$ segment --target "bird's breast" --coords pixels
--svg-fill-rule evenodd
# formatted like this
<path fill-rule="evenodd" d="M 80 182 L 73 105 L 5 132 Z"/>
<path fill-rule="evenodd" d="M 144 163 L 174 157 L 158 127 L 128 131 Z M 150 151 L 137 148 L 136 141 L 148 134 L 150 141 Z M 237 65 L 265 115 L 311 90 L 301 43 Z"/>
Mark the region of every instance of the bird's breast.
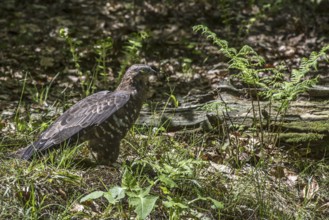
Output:
<path fill-rule="evenodd" d="M 102 139 L 106 138 L 109 142 L 113 142 L 117 143 L 123 138 L 132 126 L 138 117 L 142 106 L 143 100 L 140 100 L 140 97 L 134 96 L 132 95 L 126 104 L 121 107 L 121 108 L 117 110 L 103 122 L 100 125 L 93 127 L 87 139 L 93 139 L 98 138 Z"/>

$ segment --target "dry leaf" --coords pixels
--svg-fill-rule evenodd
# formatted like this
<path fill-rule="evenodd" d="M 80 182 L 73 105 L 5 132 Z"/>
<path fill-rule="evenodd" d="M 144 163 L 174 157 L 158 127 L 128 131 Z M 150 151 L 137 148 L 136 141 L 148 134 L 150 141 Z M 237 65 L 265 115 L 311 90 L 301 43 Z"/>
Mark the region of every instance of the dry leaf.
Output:
<path fill-rule="evenodd" d="M 82 212 L 84 210 L 84 206 L 80 204 L 74 204 L 70 210 L 72 212 Z"/>

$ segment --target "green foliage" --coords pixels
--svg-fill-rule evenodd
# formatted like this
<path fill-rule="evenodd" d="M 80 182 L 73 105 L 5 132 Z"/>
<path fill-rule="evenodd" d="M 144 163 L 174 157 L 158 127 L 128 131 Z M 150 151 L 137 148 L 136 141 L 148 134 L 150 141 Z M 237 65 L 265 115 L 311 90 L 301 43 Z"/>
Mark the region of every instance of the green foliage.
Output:
<path fill-rule="evenodd" d="M 95 191 L 87 195 L 80 199 L 81 204 L 82 203 L 87 201 L 96 199 L 100 198 L 104 196 L 105 192 L 101 191 Z"/>
<path fill-rule="evenodd" d="M 223 204 L 215 199 L 210 197 L 203 197 L 200 195 L 202 190 L 200 190 L 202 184 L 197 180 L 199 175 L 197 169 L 205 166 L 205 162 L 192 159 L 183 159 L 170 164 L 166 163 L 157 164 L 153 164 L 153 168 L 157 169 L 158 176 L 159 186 L 161 190 L 164 195 L 163 204 L 169 211 L 169 215 L 170 219 L 179 219 L 191 210 L 194 210 L 196 207 L 192 204 L 200 200 L 205 201 L 212 202 L 214 206 L 213 208 L 218 210 L 218 214 L 223 207 Z M 197 199 L 189 199 L 189 196 L 180 196 L 175 193 L 175 189 L 183 189 L 189 191 L 193 194 L 196 192 Z M 184 185 L 190 186 L 184 189 Z"/>
<path fill-rule="evenodd" d="M 287 81 L 283 72 L 286 68 L 284 66 L 280 66 L 273 68 L 269 68 L 263 67 L 265 63 L 265 59 L 259 55 L 250 47 L 246 45 L 239 50 L 237 50 L 228 46 L 228 42 L 217 37 L 215 33 L 210 30 L 205 26 L 201 25 L 198 25 L 193 27 L 194 32 L 200 32 L 207 38 L 211 40 L 213 44 L 219 47 L 219 51 L 229 59 L 229 68 L 237 71 L 236 77 L 242 80 L 248 87 L 250 91 L 249 93 L 252 94 L 251 89 L 257 89 L 256 98 L 256 103 L 252 102 L 252 110 L 254 121 L 254 125 L 260 124 L 260 131 L 259 133 L 262 144 L 264 140 L 263 138 L 264 134 L 263 119 L 261 115 L 260 97 L 266 97 L 269 101 L 268 106 L 272 106 L 273 101 L 280 103 L 277 114 L 274 120 L 278 124 L 277 117 L 285 115 L 291 101 L 295 100 L 298 95 L 307 91 L 308 89 L 316 84 L 318 78 L 307 78 L 308 73 L 313 70 L 317 70 L 318 61 L 325 59 L 327 61 L 327 52 L 329 49 L 329 45 L 325 46 L 318 52 L 312 52 L 309 58 L 303 58 L 298 69 L 292 69 L 291 76 Z M 267 74 L 269 77 L 260 77 L 261 74 Z"/>
<path fill-rule="evenodd" d="M 203 197 L 202 195 L 204 192 L 202 188 L 203 183 L 198 180 L 200 177 L 202 168 L 207 166 L 207 162 L 192 158 L 190 158 L 182 152 L 178 153 L 181 149 L 177 145 L 177 153 L 173 148 L 171 152 L 164 152 L 162 159 L 158 160 L 147 158 L 137 162 L 144 167 L 151 167 L 156 174 L 154 185 L 161 189 L 162 195 L 161 197 L 162 203 L 168 210 L 169 219 L 180 219 L 180 218 L 193 210 L 198 214 L 197 207 L 193 204 L 199 201 L 206 201 L 211 203 L 215 206 L 213 208 L 218 210 L 219 214 L 223 204 L 215 199 L 210 197 Z M 183 191 L 182 195 L 176 192 L 178 191 Z"/>
<path fill-rule="evenodd" d="M 75 67 L 80 78 L 81 79 L 80 84 L 82 89 L 86 96 L 92 93 L 95 89 L 95 83 L 98 77 L 98 75 L 102 76 L 103 81 L 107 82 L 106 81 L 108 75 L 107 58 L 109 52 L 113 46 L 113 42 L 111 37 L 100 40 L 95 44 L 94 48 L 97 55 L 96 60 L 96 66 L 95 70 L 91 75 L 90 71 L 83 72 L 81 68 L 79 55 L 77 47 L 81 45 L 81 41 L 73 39 L 74 38 L 70 37 L 67 29 L 62 28 L 59 33 L 62 38 L 66 41 L 69 46 Z M 129 66 L 137 62 L 139 59 L 144 40 L 148 38 L 149 36 L 147 32 L 142 31 L 131 35 L 127 43 L 124 47 L 123 52 L 124 56 L 121 62 L 120 70 L 119 75 L 117 79 L 117 83 L 119 83 L 128 66 Z"/>
<path fill-rule="evenodd" d="M 284 80 L 281 74 L 278 69 L 274 70 L 273 71 L 275 75 L 274 77 L 277 79 L 281 77 L 281 82 L 273 81 L 269 83 L 271 89 L 267 90 L 264 94 L 265 94 L 267 98 L 274 100 L 281 100 L 282 103 L 281 108 L 285 111 L 289 106 L 289 102 L 295 99 L 300 94 L 307 91 L 311 87 L 316 84 L 318 78 L 310 79 L 305 79 L 308 73 L 312 71 L 312 70 L 317 71 L 318 60 L 319 61 L 324 59 L 328 61 L 327 56 L 327 52 L 329 49 L 329 45 L 322 48 L 319 52 L 312 52 L 309 58 L 304 58 L 302 59 L 298 69 L 293 69 L 291 73 L 291 77 L 289 81 Z"/>
<path fill-rule="evenodd" d="M 32 93 L 32 97 L 34 101 L 41 105 L 47 105 L 47 103 L 48 95 L 52 85 L 59 75 L 59 73 L 57 73 L 51 80 L 49 84 L 48 84 L 40 90 L 39 91 L 35 85 L 34 87 L 34 91 Z"/>
<path fill-rule="evenodd" d="M 168 102 L 171 100 L 175 108 L 177 108 L 179 106 L 179 102 L 176 97 L 175 95 L 171 94 L 168 99 Z"/>
<path fill-rule="evenodd" d="M 2 162 L 0 183 L 7 186 L 1 190 L 0 211 L 1 219 L 42 219 L 45 215 L 44 210 L 48 208 L 52 209 L 56 209 L 56 206 L 54 198 L 54 194 L 48 192 L 54 192 L 54 187 L 60 186 L 65 188 L 66 185 L 70 185 L 81 186 L 81 181 L 80 176 L 74 174 L 70 171 L 57 169 L 45 163 L 45 161 L 32 161 L 28 164 L 21 161 L 18 164 L 18 161 L 6 161 L 8 160 Z M 6 203 L 11 200 L 10 204 Z M 48 200 L 52 200 L 51 204 Z"/>
<path fill-rule="evenodd" d="M 125 189 L 121 187 L 117 186 L 115 186 L 111 188 L 110 187 L 109 191 L 104 193 L 104 197 L 106 198 L 109 203 L 113 205 L 117 203 L 122 199 L 125 197 Z"/>
<path fill-rule="evenodd" d="M 129 66 L 138 61 L 139 61 L 139 57 L 143 46 L 143 42 L 148 38 L 149 38 L 149 34 L 148 33 L 144 31 L 140 31 L 140 32 L 132 34 L 129 38 L 127 44 L 125 45 L 123 50 L 124 56 L 121 63 L 119 75 L 117 81 L 118 82 L 120 82 L 123 75 L 128 66 Z"/>
<path fill-rule="evenodd" d="M 55 151 L 43 158 L 35 159 L 30 162 L 5 158 L 9 145 L 5 142 L 10 133 L 2 136 L 0 159 L 0 219 L 208 219 L 326 219 L 329 181 L 328 183 L 329 168 L 326 159 L 310 161 L 294 156 L 301 153 L 302 149 L 293 149 L 293 154 L 269 144 L 263 151 L 258 151 L 258 138 L 254 138 L 253 134 L 259 133 L 262 120 L 259 102 L 260 97 L 269 103 L 266 108 L 277 108 L 283 117 L 291 101 L 314 84 L 316 79 L 309 79 L 307 75 L 310 71 L 316 71 L 319 62 L 327 58 L 328 46 L 302 60 L 298 68 L 288 72 L 286 67 L 264 68 L 264 59 L 248 46 L 236 49 L 204 27 L 195 27 L 196 31 L 203 32 L 229 60 L 229 68 L 250 90 L 257 89 L 258 93 L 251 97 L 253 104 L 254 124 L 250 130 L 255 133 L 242 133 L 247 129 L 241 125 L 229 125 L 227 137 L 222 138 L 223 123 L 219 121 L 218 129 L 191 131 L 167 132 L 167 125 L 172 122 L 171 117 L 164 118 L 165 122 L 154 128 L 144 126 L 142 131 L 137 124 L 121 145 L 123 159 L 129 159 L 128 163 L 116 168 L 80 163 L 76 155 L 85 159 L 86 151 L 80 151 L 81 147 L 63 148 L 60 155 Z M 108 57 L 113 43 L 111 37 L 99 41 L 94 45 L 95 59 L 95 67 L 93 71 L 84 71 L 80 50 L 81 42 L 69 36 L 68 31 L 63 28 L 60 33 L 67 44 L 85 96 L 92 93 L 99 79 L 106 80 L 108 65 Z M 281 10 L 282 0 L 261 1 L 249 0 L 240 5 L 228 0 L 218 0 L 221 5 L 220 20 L 238 32 L 238 36 L 248 31 L 265 13 L 264 9 Z M 48 121 L 33 125 L 30 113 L 25 107 L 24 94 L 29 92 L 34 102 L 43 105 L 47 103 L 49 92 L 58 73 L 47 86 L 29 88 L 28 74 L 21 82 L 21 96 L 15 115 L 15 135 L 22 133 L 42 130 L 49 126 Z M 291 143 L 298 144 L 307 141 L 317 142 L 316 148 L 323 147 L 317 144 L 327 141 L 325 134 L 328 130 L 326 123 L 289 123 L 289 127 L 304 133 L 281 133 L 280 137 Z M 127 67 L 135 62 L 139 62 L 146 37 L 141 33 L 137 33 L 129 38 L 123 52 L 120 78 Z M 169 105 L 173 113 L 180 104 L 171 87 L 161 117 Z M 229 110 L 223 102 L 217 101 L 204 105 L 201 110 L 222 113 L 222 109 Z M 256 13 L 245 17 L 245 13 L 237 14 L 236 5 L 245 7 L 247 3 L 250 6 L 263 4 Z M 192 59 L 187 56 L 178 58 L 184 73 L 193 73 L 191 68 L 196 56 Z M 135 13 L 139 11 L 139 3 L 126 3 Z M 0 128 L 4 130 L 11 122 L 1 117 Z M 186 42 L 190 52 L 201 54 L 200 50 L 190 51 L 195 47 L 194 42 Z M 281 165 L 283 174 L 275 175 L 270 173 Z M 215 2 L 206 0 L 196 4 L 207 7 Z M 165 2 L 175 8 L 177 1 Z M 241 165 L 250 154 L 253 158 Z M 13 145 L 19 145 L 14 135 Z M 255 152 L 247 152 L 248 146 Z M 281 127 L 285 130 L 285 124 L 281 123 Z M 321 1 L 308 1 L 316 4 Z M 236 163 L 230 166 L 233 159 Z M 138 13 L 133 14 L 138 19 Z"/>
<path fill-rule="evenodd" d="M 226 26 L 230 25 L 232 21 L 233 21 L 236 16 L 234 13 L 234 10 L 231 9 L 235 6 L 232 5 L 235 5 L 232 1 L 228 0 L 218 0 L 218 3 L 220 7 L 221 12 L 220 16 L 222 21 Z"/>
<path fill-rule="evenodd" d="M 77 40 L 75 40 L 71 37 L 69 36 L 69 32 L 67 28 L 61 28 L 59 32 L 60 37 L 64 39 L 67 43 L 69 46 L 70 51 L 73 59 L 74 64 L 78 74 L 79 74 L 81 77 L 83 73 L 82 73 L 80 64 L 79 55 L 77 49 L 78 46 L 81 45 L 81 41 Z"/>
<path fill-rule="evenodd" d="M 134 210 L 137 215 L 138 219 L 145 219 L 151 212 L 154 209 L 158 196 L 149 195 L 152 188 L 152 185 L 144 188 L 140 187 L 138 181 L 128 169 L 126 169 L 123 176 L 122 181 L 122 187 L 118 186 L 111 187 L 107 192 L 99 191 L 95 191 L 87 195 L 80 199 L 81 203 L 85 202 L 89 200 L 94 200 L 103 197 L 107 200 L 110 205 L 114 205 L 119 202 L 127 196 L 129 205 L 134 208 Z"/>
<path fill-rule="evenodd" d="M 38 130 L 42 131 L 50 125 L 46 122 L 38 123 L 32 116 L 31 112 L 27 111 L 23 116 L 22 112 L 29 106 L 25 106 L 25 104 L 23 100 L 24 94 L 24 93 L 28 93 L 32 97 L 33 101 L 39 105 L 46 107 L 48 107 L 48 103 L 47 102 L 49 93 L 53 83 L 59 75 L 59 73 L 56 74 L 51 80 L 48 85 L 44 86 L 40 89 L 39 90 L 35 84 L 33 87 L 26 86 L 29 84 L 28 75 L 31 75 L 27 73 L 26 73 L 23 80 L 22 84 L 22 88 L 20 98 L 20 100 L 16 108 L 15 113 L 14 119 L 16 127 L 17 130 L 21 132 L 29 132 L 36 131 L 32 128 L 37 124 L 39 128 L 37 130 Z"/>
<path fill-rule="evenodd" d="M 135 208 L 134 210 L 138 217 L 138 218 L 143 219 L 144 219 L 150 214 L 153 209 L 158 198 L 158 196 L 155 196 L 149 195 L 151 188 L 151 186 L 149 186 L 144 189 L 140 189 L 136 191 L 127 192 L 127 194 L 129 197 L 129 205 Z"/>
<path fill-rule="evenodd" d="M 80 59 L 78 51 L 78 47 L 81 45 L 81 41 L 76 40 L 69 36 L 68 29 L 61 28 L 59 32 L 60 37 L 62 37 L 66 41 L 69 46 L 70 50 L 76 70 L 80 79 L 80 84 L 85 96 L 87 96 L 93 93 L 95 89 L 95 82 L 97 81 L 98 75 L 101 75 L 104 81 L 105 81 L 108 74 L 107 69 L 107 61 L 106 63 L 108 53 L 111 48 L 112 50 L 112 38 L 109 37 L 98 41 L 95 45 L 94 48 L 97 55 L 96 60 L 96 67 L 94 72 L 87 71 L 83 72 L 80 63 Z"/>
<path fill-rule="evenodd" d="M 183 58 L 182 63 L 182 67 L 183 73 L 187 74 L 191 74 L 192 72 L 191 66 L 192 62 L 193 61 L 189 58 Z"/>
<path fill-rule="evenodd" d="M 45 160 L 57 168 L 66 169 L 78 166 L 79 162 L 77 159 L 76 155 L 79 154 L 79 151 L 83 145 L 84 144 L 78 144 L 78 142 L 74 143 L 63 143 L 58 151 L 54 151 L 50 152 L 49 153 Z M 71 144 L 70 145 L 70 146 L 67 145 Z"/>
<path fill-rule="evenodd" d="M 154 152 L 156 148 L 151 152 L 142 159 L 137 160 L 131 164 L 125 166 L 121 182 L 121 186 L 114 186 L 106 191 L 95 191 L 83 197 L 80 201 L 83 203 L 89 200 L 94 200 L 103 197 L 108 201 L 109 206 L 118 205 L 119 202 L 127 201 L 129 205 L 136 214 L 139 219 L 146 219 L 156 207 L 157 200 L 162 202 L 158 206 L 164 207 L 170 219 L 178 219 L 185 215 L 199 212 L 198 203 L 202 202 L 207 204 L 219 213 L 223 207 L 223 203 L 219 201 L 212 195 L 205 194 L 206 189 L 202 189 L 203 183 L 198 180 L 201 170 L 207 166 L 207 162 L 191 158 L 182 152 L 178 153 L 180 147 L 177 145 L 177 151 L 172 151 L 168 152 L 164 151 L 162 157 L 157 160 L 155 158 Z M 152 195 L 152 191 L 158 193 L 158 196 Z"/>
<path fill-rule="evenodd" d="M 19 130 L 17 131 L 22 131 L 27 130 L 25 129 L 29 127 L 28 126 L 25 122 L 27 121 L 21 120 L 20 119 L 19 110 L 23 103 L 22 102 L 22 101 L 26 86 L 27 74 L 26 72 L 24 79 L 21 93 L 19 102 L 15 112 L 14 122 L 15 120 L 16 128 Z"/>
<path fill-rule="evenodd" d="M 90 93 L 91 92 L 89 88 L 92 86 L 92 83 L 88 83 L 88 79 L 90 78 L 87 73 L 85 79 L 83 76 L 84 74 L 81 68 L 80 61 L 80 59 L 78 51 L 78 46 L 82 45 L 80 40 L 73 39 L 73 38 L 69 36 L 69 30 L 66 28 L 61 28 L 59 32 L 59 36 L 65 40 L 69 47 L 69 49 L 73 59 L 73 62 L 75 66 L 77 73 L 80 78 L 80 85 L 82 89 L 85 94 L 85 96 L 88 96 Z"/>
<path fill-rule="evenodd" d="M 96 52 L 98 56 L 96 59 L 97 64 L 96 67 L 96 75 L 100 74 L 103 78 L 105 82 L 106 81 L 108 74 L 107 65 L 106 63 L 107 57 L 109 50 L 111 50 L 113 46 L 112 38 L 110 37 L 103 39 L 98 41 L 95 46 L 95 52 Z"/>
<path fill-rule="evenodd" d="M 114 205 L 118 203 L 121 199 L 125 198 L 126 193 L 126 189 L 118 186 L 115 186 L 111 188 L 106 192 L 102 191 L 95 191 L 87 195 L 80 199 L 80 202 L 83 203 L 87 201 L 94 200 L 103 197 L 110 203 L 108 204 Z"/>

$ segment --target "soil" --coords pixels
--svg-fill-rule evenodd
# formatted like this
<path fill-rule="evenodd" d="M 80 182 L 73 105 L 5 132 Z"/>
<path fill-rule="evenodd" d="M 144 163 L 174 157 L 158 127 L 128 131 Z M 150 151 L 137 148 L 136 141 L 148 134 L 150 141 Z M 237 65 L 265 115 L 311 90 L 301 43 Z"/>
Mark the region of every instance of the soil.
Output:
<path fill-rule="evenodd" d="M 185 95 L 205 94 L 218 86 L 222 81 L 230 76 L 227 61 L 214 46 L 198 33 L 193 33 L 192 26 L 199 24 L 205 24 L 221 38 L 227 40 L 231 46 L 238 48 L 246 44 L 265 57 L 267 66 L 275 66 L 284 63 L 288 66 L 287 75 L 298 65 L 302 57 L 306 57 L 329 42 L 329 4 L 322 1 L 318 4 L 301 0 L 299 4 L 288 3 L 283 6 L 278 5 L 250 4 L 243 1 L 185 1 L 177 3 L 170 1 L 126 1 L 104 0 L 95 1 L 77 0 L 61 1 L 39 0 L 24 1 L 12 0 L 3 0 L 0 6 L 0 49 L 0 108 L 2 115 L 1 127 L 5 127 L 6 119 L 12 117 L 22 95 L 22 100 L 25 105 L 25 111 L 32 109 L 38 112 L 46 109 L 49 115 L 53 107 L 70 105 L 83 97 L 79 81 L 81 77 L 77 72 L 67 43 L 59 35 L 60 28 L 67 28 L 71 37 L 80 41 L 78 51 L 82 73 L 94 72 L 96 64 L 96 56 L 94 48 L 96 42 L 110 36 L 114 42 L 107 58 L 108 74 L 103 81 L 99 75 L 95 91 L 107 89 L 114 90 L 116 83 L 116 78 L 125 59 L 124 49 L 132 35 L 140 31 L 146 31 L 150 37 L 145 40 L 136 62 L 145 63 L 158 67 L 160 73 L 154 99 L 165 101 L 170 93 L 174 94 L 178 100 L 184 100 Z M 314 74 L 320 75 L 319 84 L 328 86 L 328 64 L 320 64 L 319 71 Z M 47 100 L 41 104 L 36 102 L 36 94 L 40 93 L 51 84 Z M 25 77 L 27 78 L 25 91 L 23 90 Z"/>

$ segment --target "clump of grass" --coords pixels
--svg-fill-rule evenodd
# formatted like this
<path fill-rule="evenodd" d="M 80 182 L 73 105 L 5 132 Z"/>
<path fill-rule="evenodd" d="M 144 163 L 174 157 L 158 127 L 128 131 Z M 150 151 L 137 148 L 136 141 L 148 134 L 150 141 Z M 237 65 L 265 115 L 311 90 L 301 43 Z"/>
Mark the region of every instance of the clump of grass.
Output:
<path fill-rule="evenodd" d="M 290 72 L 291 77 L 287 79 L 285 73 L 286 67 L 282 66 L 271 68 L 264 67 L 265 62 L 264 58 L 260 56 L 249 46 L 244 46 L 239 50 L 229 47 L 227 41 L 218 38 L 214 32 L 210 31 L 207 27 L 200 25 L 193 28 L 195 32 L 200 32 L 215 45 L 219 47 L 219 51 L 229 59 L 229 68 L 235 71 L 234 77 L 238 77 L 247 87 L 250 94 L 256 89 L 255 96 L 251 96 L 253 122 L 250 130 L 237 130 L 233 131 L 226 129 L 226 136 L 228 140 L 220 148 L 220 153 L 229 156 L 222 162 L 235 166 L 235 178 L 227 180 L 226 184 L 230 184 L 228 196 L 224 201 L 224 214 L 240 213 L 255 219 L 263 218 L 276 219 L 313 219 L 317 216 L 323 217 L 325 212 L 317 213 L 317 209 L 325 204 L 318 205 L 319 200 L 314 196 L 318 182 L 314 181 L 310 184 L 306 184 L 310 178 L 314 180 L 310 175 L 303 176 L 306 167 L 316 164 L 327 167 L 323 161 L 306 161 L 299 156 L 296 160 L 289 160 L 289 151 L 285 152 L 272 147 L 278 144 L 278 138 L 281 133 L 281 128 L 283 121 L 291 102 L 297 98 L 300 94 L 305 92 L 317 82 L 317 78 L 310 78 L 306 75 L 317 70 L 318 62 L 324 60 L 328 60 L 327 54 L 329 49 L 329 45 L 324 46 L 319 52 L 312 52 L 308 58 L 303 58 L 298 68 L 294 69 Z M 297 186 L 297 179 L 306 187 L 312 187 L 311 194 L 308 198 Z M 303 167 L 298 173 L 281 165 L 285 163 L 293 167 L 300 167 L 300 163 L 296 161 L 302 161 Z M 261 98 L 267 100 L 267 108 L 268 112 L 264 110 L 261 104 Z M 306 203 L 298 201 L 298 191 L 303 199 L 307 199 Z M 323 188 L 328 188 L 323 178 L 319 177 Z M 275 105 L 276 114 L 272 114 Z M 239 129 L 239 123 L 233 126 Z M 265 73 L 268 77 L 260 77 Z M 309 137 L 303 137 L 310 141 Z M 268 134 L 266 130 L 272 132 Z M 270 176 L 269 172 L 274 172 Z M 224 102 L 223 106 L 227 108 Z"/>

